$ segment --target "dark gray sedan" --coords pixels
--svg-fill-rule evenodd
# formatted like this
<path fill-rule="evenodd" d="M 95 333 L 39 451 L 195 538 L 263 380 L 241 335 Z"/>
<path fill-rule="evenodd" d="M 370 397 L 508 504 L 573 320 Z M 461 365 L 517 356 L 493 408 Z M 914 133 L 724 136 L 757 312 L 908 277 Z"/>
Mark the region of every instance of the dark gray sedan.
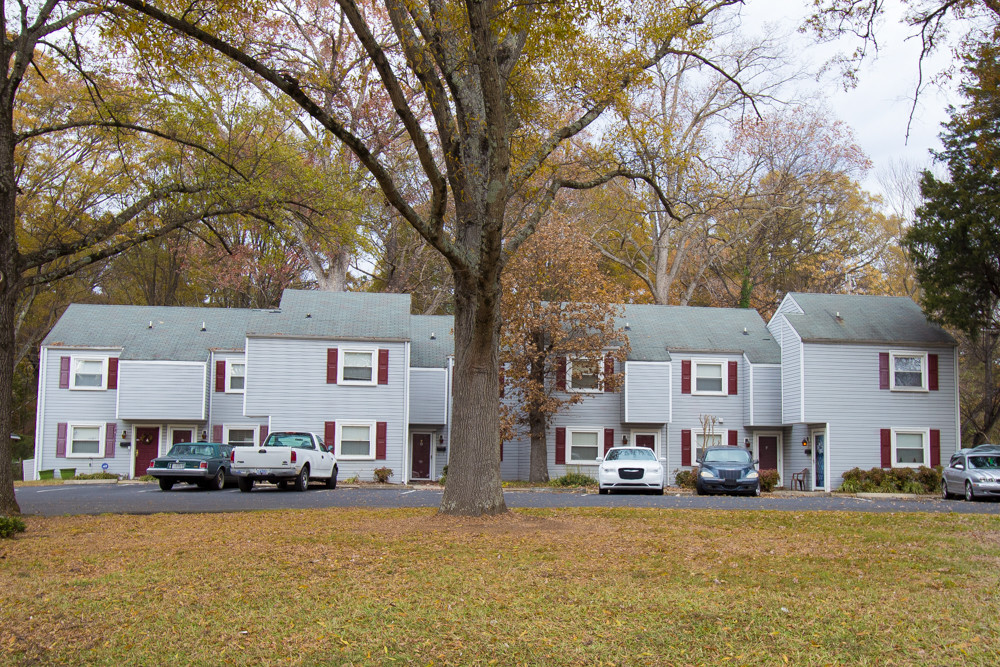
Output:
<path fill-rule="evenodd" d="M 948 465 L 942 472 L 942 495 L 945 499 L 962 494 L 968 502 L 979 498 L 1000 497 L 1000 447 L 993 445 L 982 445 L 976 448 L 959 450 L 951 458 Z"/>
<path fill-rule="evenodd" d="M 175 444 L 165 456 L 153 459 L 146 473 L 158 479 L 161 490 L 168 491 L 177 483 L 182 482 L 196 484 L 202 488 L 217 490 L 223 489 L 227 480 L 235 479 L 230 472 L 230 456 L 233 446 L 216 443 L 197 442 Z"/>

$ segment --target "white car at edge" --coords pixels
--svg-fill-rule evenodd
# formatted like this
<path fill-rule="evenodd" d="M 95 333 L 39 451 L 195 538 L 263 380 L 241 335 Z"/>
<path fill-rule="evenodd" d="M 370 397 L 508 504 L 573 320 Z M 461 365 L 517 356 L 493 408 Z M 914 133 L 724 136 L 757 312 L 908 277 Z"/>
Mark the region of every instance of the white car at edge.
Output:
<path fill-rule="evenodd" d="M 599 465 L 598 480 L 600 494 L 605 494 L 612 490 L 646 490 L 662 494 L 664 489 L 664 479 L 663 468 L 651 449 L 644 447 L 615 447 L 608 450 Z"/>

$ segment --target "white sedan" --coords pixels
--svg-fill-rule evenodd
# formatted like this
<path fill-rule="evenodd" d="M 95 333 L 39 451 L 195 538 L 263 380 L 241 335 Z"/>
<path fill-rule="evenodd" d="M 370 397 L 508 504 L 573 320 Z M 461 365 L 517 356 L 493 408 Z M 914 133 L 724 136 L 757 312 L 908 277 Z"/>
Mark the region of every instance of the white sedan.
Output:
<path fill-rule="evenodd" d="M 663 468 L 651 449 L 644 447 L 616 447 L 608 450 L 599 467 L 598 481 L 600 494 L 605 494 L 612 490 L 622 489 L 639 490 L 651 490 L 659 494 L 663 494 L 664 484 Z"/>

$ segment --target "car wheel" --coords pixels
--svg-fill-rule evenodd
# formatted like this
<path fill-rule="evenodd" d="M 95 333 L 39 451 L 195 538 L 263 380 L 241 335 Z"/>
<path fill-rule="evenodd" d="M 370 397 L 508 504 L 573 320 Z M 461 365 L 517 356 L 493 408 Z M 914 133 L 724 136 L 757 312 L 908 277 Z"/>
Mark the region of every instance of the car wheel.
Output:
<path fill-rule="evenodd" d="M 943 478 L 942 480 L 941 488 L 942 494 L 942 499 L 946 500 L 951 498 L 952 496 L 948 489 L 947 483 Z"/>
<path fill-rule="evenodd" d="M 700 496 L 702 495 L 706 495 L 706 492 L 700 484 L 696 484 L 696 494 Z"/>
<path fill-rule="evenodd" d="M 970 481 L 966 481 L 965 488 L 965 500 L 970 502 L 975 500 L 974 490 Z"/>
<path fill-rule="evenodd" d="M 599 492 L 598 490 L 599 495 L 607 495 L 609 491 L 609 489 L 601 487 L 599 487 Z"/>
<path fill-rule="evenodd" d="M 283 491 L 288 489 L 288 482 L 283 480 L 277 482 L 276 485 L 278 489 Z"/>
<path fill-rule="evenodd" d="M 338 470 L 337 466 L 334 466 L 331 477 L 327 479 L 326 484 L 326 488 L 331 490 L 336 489 L 337 484 Z"/>
<path fill-rule="evenodd" d="M 225 468 L 220 466 L 215 477 L 212 480 L 212 482 L 209 487 L 212 490 L 222 490 L 225 485 Z"/>
<path fill-rule="evenodd" d="M 662 485 L 660 488 L 655 491 L 654 490 L 655 495 L 660 495 L 660 496 L 664 495 L 665 491 L 664 487 Z"/>
<path fill-rule="evenodd" d="M 242 477 L 238 479 L 238 486 L 241 492 L 249 492 L 253 489 L 254 485 L 254 480 L 249 478 L 244 478 Z"/>
<path fill-rule="evenodd" d="M 163 478 L 158 479 L 159 486 L 162 491 L 170 491 L 175 483 L 172 480 Z"/>
<path fill-rule="evenodd" d="M 757 497 L 761 496 L 761 488 L 759 483 L 758 483 L 755 488 L 752 494 L 753 496 Z"/>
<path fill-rule="evenodd" d="M 304 465 L 294 481 L 294 489 L 299 492 L 303 492 L 307 490 L 309 481 L 309 467 Z"/>

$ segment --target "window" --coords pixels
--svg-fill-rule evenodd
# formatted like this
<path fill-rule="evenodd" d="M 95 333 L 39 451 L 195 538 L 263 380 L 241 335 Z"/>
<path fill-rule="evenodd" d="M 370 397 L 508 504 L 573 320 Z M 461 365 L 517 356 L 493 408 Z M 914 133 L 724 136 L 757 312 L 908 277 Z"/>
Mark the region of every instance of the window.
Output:
<path fill-rule="evenodd" d="M 601 432 L 597 430 L 581 430 L 579 431 L 570 431 L 568 439 L 568 459 L 567 463 L 580 463 L 597 464 L 596 458 L 601 454 L 599 445 Z"/>
<path fill-rule="evenodd" d="M 77 390 L 106 390 L 107 366 L 108 362 L 107 358 L 87 358 L 73 357 L 71 364 L 71 381 L 70 388 Z"/>
<path fill-rule="evenodd" d="M 726 395 L 724 380 L 724 370 L 725 362 L 721 361 L 693 361 L 693 374 L 695 379 L 694 394 L 713 395 Z"/>
<path fill-rule="evenodd" d="M 926 371 L 927 359 L 927 354 L 910 354 L 890 353 L 890 365 L 891 389 L 902 391 L 927 391 L 927 375 Z"/>
<path fill-rule="evenodd" d="M 240 363 L 231 361 L 227 361 L 226 366 L 226 393 L 244 393 L 245 385 L 245 363 Z"/>
<path fill-rule="evenodd" d="M 374 447 L 374 423 L 348 423 L 342 424 L 338 422 L 337 457 L 349 460 L 374 460 L 375 456 Z"/>
<path fill-rule="evenodd" d="M 361 351 L 344 350 L 342 363 L 340 365 L 340 382 L 344 384 L 360 384 L 371 385 L 375 384 L 375 377 L 373 372 L 375 357 L 375 350 Z"/>
<path fill-rule="evenodd" d="M 234 446 L 253 446 L 257 444 L 257 427 L 250 425 L 224 425 L 224 443 Z"/>
<path fill-rule="evenodd" d="M 96 424 L 68 424 L 67 457 L 100 458 L 104 456 L 104 425 Z"/>
<path fill-rule="evenodd" d="M 702 449 L 706 447 L 715 447 L 722 446 L 722 434 L 702 434 L 700 433 L 696 435 L 696 442 L 698 449 Z"/>
<path fill-rule="evenodd" d="M 928 464 L 929 456 L 929 432 L 921 430 L 904 430 L 893 430 L 892 449 L 892 465 L 903 467 L 917 467 Z"/>
<path fill-rule="evenodd" d="M 567 361 L 568 385 L 568 390 L 576 392 L 600 392 L 603 373 L 603 361 L 583 358 L 573 359 Z"/>

